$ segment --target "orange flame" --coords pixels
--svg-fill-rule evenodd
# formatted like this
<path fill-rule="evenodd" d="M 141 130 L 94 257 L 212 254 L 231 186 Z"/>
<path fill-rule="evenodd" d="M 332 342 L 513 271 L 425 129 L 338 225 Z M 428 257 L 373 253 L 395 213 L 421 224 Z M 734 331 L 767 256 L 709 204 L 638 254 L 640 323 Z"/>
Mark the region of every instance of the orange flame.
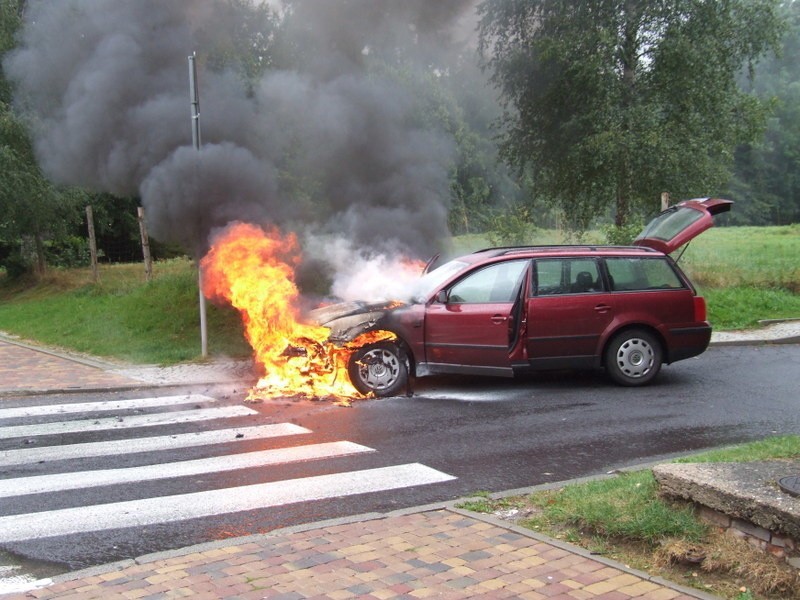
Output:
<path fill-rule="evenodd" d="M 214 301 L 224 300 L 240 311 L 244 323 L 246 336 L 255 353 L 255 359 L 263 368 L 264 374 L 249 394 L 249 400 L 287 396 L 333 397 L 345 403 L 347 398 L 363 397 L 349 382 L 346 365 L 351 353 L 362 344 L 394 336 L 386 332 L 372 332 L 343 347 L 336 347 L 327 341 L 331 330 L 325 327 L 301 322 L 298 308 L 299 292 L 294 280 L 294 270 L 301 260 L 296 236 L 290 233 L 284 236 L 276 229 L 266 231 L 254 225 L 237 223 L 228 227 L 215 241 L 211 249 L 201 261 L 204 295 Z"/>

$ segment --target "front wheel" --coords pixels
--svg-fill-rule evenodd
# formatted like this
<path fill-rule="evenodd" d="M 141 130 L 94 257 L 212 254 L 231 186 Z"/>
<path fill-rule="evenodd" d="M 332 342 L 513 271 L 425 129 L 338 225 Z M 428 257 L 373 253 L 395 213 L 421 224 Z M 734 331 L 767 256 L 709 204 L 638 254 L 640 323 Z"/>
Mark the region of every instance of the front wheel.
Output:
<path fill-rule="evenodd" d="M 605 367 L 610 377 L 619 384 L 626 386 L 641 386 L 650 382 L 658 373 L 662 364 L 662 350 L 659 341 L 650 333 L 644 330 L 634 329 L 619 333 L 608 346 L 605 357 Z"/>
<path fill-rule="evenodd" d="M 405 355 L 397 344 L 386 342 L 381 342 L 364 346 L 356 350 L 350 358 L 348 365 L 348 373 L 353 386 L 361 393 L 366 395 L 370 393 L 377 397 L 385 397 L 397 395 L 408 383 L 408 370 Z"/>

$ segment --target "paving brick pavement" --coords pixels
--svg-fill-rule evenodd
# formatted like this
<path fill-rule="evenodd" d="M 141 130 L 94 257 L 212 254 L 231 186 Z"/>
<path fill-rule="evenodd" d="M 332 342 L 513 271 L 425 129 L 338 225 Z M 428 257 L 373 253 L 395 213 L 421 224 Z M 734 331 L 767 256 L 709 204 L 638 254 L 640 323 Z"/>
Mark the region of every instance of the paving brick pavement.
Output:
<path fill-rule="evenodd" d="M 79 361 L 73 358 L 68 358 L 43 350 L 6 341 L 0 340 L 0 393 L 71 390 L 93 388 L 120 388 L 138 385 L 139 381 L 112 372 L 100 366 L 96 366 L 87 361 Z"/>
<path fill-rule="evenodd" d="M 213 599 L 318 599 L 509 598 L 532 599 L 554 598 L 571 599 L 604 598 L 612 600 L 634 598 L 656 600 L 711 598 L 706 594 L 675 587 L 663 581 L 592 556 L 587 553 L 492 519 L 454 509 L 438 508 L 389 516 L 230 540 L 126 562 L 64 576 L 52 584 L 23 593 L 2 596 L 3 600 L 44 599 L 174 598 Z"/>

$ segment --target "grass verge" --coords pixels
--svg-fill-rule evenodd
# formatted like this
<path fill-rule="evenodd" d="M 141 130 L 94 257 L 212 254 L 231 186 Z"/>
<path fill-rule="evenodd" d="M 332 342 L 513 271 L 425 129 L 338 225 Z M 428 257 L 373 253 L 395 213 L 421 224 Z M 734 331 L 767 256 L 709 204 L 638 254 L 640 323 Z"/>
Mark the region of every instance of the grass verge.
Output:
<path fill-rule="evenodd" d="M 483 513 L 491 513 L 538 532 L 570 542 L 638 569 L 727 598 L 800 598 L 800 572 L 765 553 L 758 551 L 746 542 L 721 533 L 697 519 L 691 505 L 661 498 L 651 470 L 643 470 L 524 496 L 495 499 L 484 493 L 465 502 L 458 507 Z M 778 437 L 683 458 L 681 462 L 735 462 L 800 457 L 800 435 Z"/>
<path fill-rule="evenodd" d="M 0 330 L 42 343 L 107 358 L 114 358 L 135 363 L 171 364 L 198 359 L 200 355 L 199 322 L 199 302 L 196 271 L 188 260 L 175 260 L 156 264 L 153 281 L 145 282 L 140 265 L 123 265 L 103 266 L 98 284 L 92 284 L 88 270 L 53 270 L 43 279 L 34 283 L 22 281 L 0 286 Z M 230 308 L 207 305 L 209 352 L 212 356 L 247 357 L 250 353 L 238 314 Z"/>

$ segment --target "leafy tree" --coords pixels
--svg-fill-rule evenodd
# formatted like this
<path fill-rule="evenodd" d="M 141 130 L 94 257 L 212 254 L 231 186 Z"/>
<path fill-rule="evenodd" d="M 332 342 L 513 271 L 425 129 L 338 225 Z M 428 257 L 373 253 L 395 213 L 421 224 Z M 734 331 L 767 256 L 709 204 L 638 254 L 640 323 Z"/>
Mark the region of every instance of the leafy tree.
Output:
<path fill-rule="evenodd" d="M 800 50 L 800 3 L 790 0 L 785 0 L 781 8 L 789 24 L 778 55 L 766 58 L 755 67 L 756 77 L 754 82 L 743 82 L 743 86 L 764 100 L 773 102 L 774 109 L 768 121 L 764 137 L 737 149 L 735 174 L 730 186 L 731 193 L 738 201 L 737 210 L 730 214 L 731 222 L 753 224 L 786 224 L 800 221 L 800 64 L 797 60 Z"/>
<path fill-rule="evenodd" d="M 77 190 L 58 190 L 46 180 L 36 162 L 30 137 L 26 126 L 13 112 L 10 105 L 11 88 L 2 71 L 2 55 L 14 46 L 14 35 L 20 24 L 24 0 L 0 0 L 0 242 L 11 250 L 4 260 L 5 266 L 16 274 L 32 266 L 40 274 L 45 270 L 46 262 L 45 240 L 65 235 L 78 218 L 78 207 L 83 199 L 83 194 Z M 31 264 L 28 255 L 35 257 Z"/>
<path fill-rule="evenodd" d="M 621 228 L 636 216 L 658 206 L 660 192 L 669 191 L 674 198 L 715 193 L 728 180 L 735 147 L 741 142 L 755 138 L 766 115 L 763 105 L 753 96 L 739 91 L 737 75 L 776 44 L 782 27 L 776 0 L 486 0 L 480 5 L 481 52 L 503 99 L 502 152 L 511 165 L 530 169 L 536 191 L 562 208 L 577 229 L 586 228 L 597 215 L 613 206 L 615 224 Z"/>

